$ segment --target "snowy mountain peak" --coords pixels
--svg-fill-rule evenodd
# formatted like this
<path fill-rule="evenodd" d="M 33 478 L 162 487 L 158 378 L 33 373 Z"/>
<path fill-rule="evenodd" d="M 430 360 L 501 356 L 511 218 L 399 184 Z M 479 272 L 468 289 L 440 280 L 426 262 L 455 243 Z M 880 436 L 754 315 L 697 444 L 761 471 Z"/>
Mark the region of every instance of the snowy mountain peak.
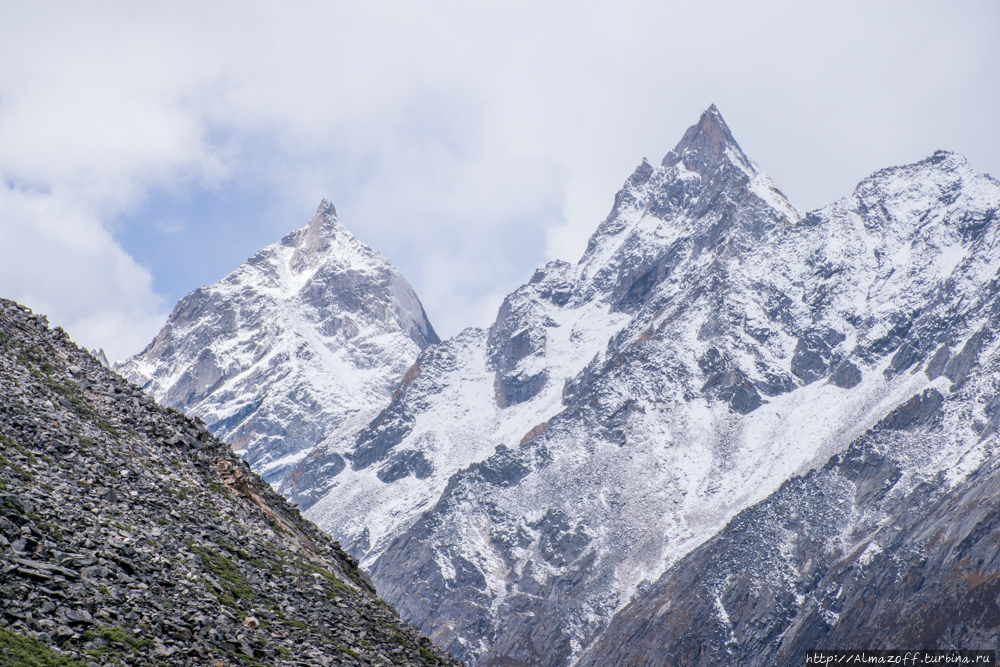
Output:
<path fill-rule="evenodd" d="M 335 248 L 338 255 L 361 253 L 371 255 L 378 255 L 361 243 L 340 223 L 334 205 L 325 197 L 307 226 L 288 235 L 282 240 L 282 244 L 292 246 L 294 250 L 289 261 L 289 268 L 293 271 L 300 273 L 316 267 L 323 261 L 331 248 Z"/>
<path fill-rule="evenodd" d="M 701 116 L 698 123 L 687 130 L 674 149 L 663 158 L 662 166 L 673 166 L 682 162 L 685 169 L 699 174 L 704 177 L 721 166 L 725 159 L 737 164 L 741 167 L 756 173 L 756 169 L 739 146 L 716 106 L 712 104 Z"/>
<path fill-rule="evenodd" d="M 321 201 L 316 214 L 322 213 L 335 219 L 337 218 L 337 213 L 335 207 L 331 201 L 325 197 Z"/>
<path fill-rule="evenodd" d="M 381 593 L 427 632 L 477 664 L 569 665 L 644 582 L 654 579 L 741 511 L 776 491 L 795 471 L 824 463 L 914 395 L 959 387 L 988 333 L 979 304 L 993 297 L 1000 184 L 967 168 L 962 157 L 942 152 L 920 163 L 884 170 L 865 180 L 853 196 L 803 217 L 740 148 L 716 107 L 706 111 L 659 167 L 642 161 L 623 186 L 578 264 L 551 261 L 505 299 L 489 331 L 473 330 L 424 351 L 384 412 L 360 429 L 344 429 L 290 476 L 285 489 L 370 567 Z M 311 494 L 294 485 L 295 479 L 309 479 Z M 984 426 L 1000 409 L 978 418 Z"/>
<path fill-rule="evenodd" d="M 752 250 L 774 229 L 787 227 L 801 219 L 801 215 L 765 173 L 743 153 L 715 105 L 703 113 L 698 123 L 687 130 L 673 151 L 669 152 L 658 168 L 643 160 L 617 194 L 611 212 L 591 238 L 581 263 L 583 277 L 590 282 L 593 294 L 609 295 L 616 309 L 631 309 L 640 303 L 651 288 L 666 276 L 671 266 L 687 255 L 712 258 L 724 253 L 736 254 Z"/>
<path fill-rule="evenodd" d="M 338 220 L 334 205 L 325 198 L 308 224 L 261 251 L 217 284 L 198 289 L 180 301 L 161 332 L 144 351 L 117 367 L 121 374 L 144 386 L 163 403 L 203 417 L 211 430 L 241 452 L 267 480 L 275 477 L 346 420 L 378 411 L 422 348 L 440 342 L 410 285 L 385 257 L 360 242 Z"/>

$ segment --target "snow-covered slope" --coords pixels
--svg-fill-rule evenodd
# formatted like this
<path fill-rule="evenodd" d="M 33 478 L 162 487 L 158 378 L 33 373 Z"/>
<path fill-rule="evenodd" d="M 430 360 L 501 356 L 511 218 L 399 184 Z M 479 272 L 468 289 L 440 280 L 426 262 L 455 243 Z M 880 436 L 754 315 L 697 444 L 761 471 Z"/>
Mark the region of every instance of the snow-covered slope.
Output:
<path fill-rule="evenodd" d="M 576 659 L 637 590 L 720 530 L 737 513 L 771 495 L 790 477 L 843 450 L 898 406 L 966 363 L 956 351 L 978 343 L 953 327 L 954 315 L 993 279 L 1000 263 L 991 241 L 1000 200 L 997 181 L 972 171 L 961 156 L 943 152 L 914 165 L 883 170 L 863 181 L 852 196 L 803 217 L 738 146 L 715 107 L 711 107 L 656 168 L 643 161 L 622 188 L 579 263 L 551 262 L 506 299 L 489 331 L 471 329 L 423 352 L 400 384 L 390 405 L 368 424 L 346 423 L 287 476 L 280 489 L 310 506 L 306 513 L 363 559 L 382 594 L 440 644 L 482 664 L 562 665 Z M 926 360 L 938 374 L 908 372 Z"/>
<path fill-rule="evenodd" d="M 361 243 L 339 223 L 333 205 L 325 199 L 308 225 L 265 248 L 217 284 L 197 290 L 179 302 L 162 330 L 144 351 L 115 368 L 121 375 L 143 386 L 163 403 L 202 417 L 214 434 L 232 444 L 269 482 L 281 477 L 287 468 L 339 426 L 355 417 L 368 420 L 387 403 L 396 385 L 423 347 L 439 341 L 411 287 L 383 256 Z"/>
<path fill-rule="evenodd" d="M 829 424 L 855 424 L 856 437 L 845 451 L 842 438 L 831 438 L 814 461 L 765 500 L 738 514 L 722 531 L 681 560 L 618 615 L 580 664 L 719 665 L 801 664 L 808 649 L 854 647 L 996 648 L 995 590 L 973 590 L 996 577 L 997 561 L 983 554 L 995 550 L 995 491 L 998 460 L 997 392 L 1000 248 L 1000 182 L 972 171 L 961 156 L 940 152 L 918 164 L 883 170 L 864 180 L 851 196 L 803 220 L 826 243 L 806 255 L 823 283 L 844 274 L 825 289 L 813 288 L 813 321 L 830 322 L 838 310 L 852 349 L 852 360 L 864 379 L 849 391 L 865 390 L 883 400 L 853 409 L 843 403 L 822 404 L 814 415 L 789 412 L 803 432 L 830 437 Z M 840 366 L 827 381 L 836 382 Z"/>

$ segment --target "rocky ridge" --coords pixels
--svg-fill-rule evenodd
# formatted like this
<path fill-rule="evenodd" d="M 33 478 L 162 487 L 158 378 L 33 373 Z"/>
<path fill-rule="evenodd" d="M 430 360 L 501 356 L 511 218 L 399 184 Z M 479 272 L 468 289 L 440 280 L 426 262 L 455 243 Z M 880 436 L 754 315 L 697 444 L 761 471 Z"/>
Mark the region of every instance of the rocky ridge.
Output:
<path fill-rule="evenodd" d="M 655 168 L 644 160 L 627 181 L 578 264 L 552 261 L 506 299 L 489 331 L 471 329 L 422 353 L 398 387 L 389 406 L 367 425 L 337 430 L 281 483 L 281 491 L 307 504 L 306 515 L 337 536 L 367 565 L 382 594 L 440 644 L 482 665 L 566 665 L 580 660 L 621 608 L 742 513 L 779 491 L 787 481 L 839 455 L 914 397 L 937 391 L 955 412 L 988 424 L 979 396 L 952 393 L 952 386 L 986 373 L 980 354 L 989 339 L 989 297 L 1000 263 L 995 247 L 1000 183 L 971 169 L 962 156 L 942 151 L 916 164 L 882 170 L 861 182 L 850 197 L 803 216 L 738 146 L 717 109 L 712 106 Z M 930 479 L 956 465 L 981 436 L 958 422 L 927 460 L 906 459 L 902 471 L 912 479 Z M 325 495 L 300 494 L 295 481 L 304 478 Z"/>
<path fill-rule="evenodd" d="M 268 482 L 282 478 L 287 468 L 344 422 L 368 421 L 389 401 L 396 384 L 423 348 L 439 340 L 412 288 L 386 258 L 359 242 L 339 221 L 333 205 L 325 199 L 307 226 L 263 249 L 219 283 L 196 290 L 179 302 L 158 335 L 141 353 L 116 366 L 116 370 L 167 405 L 203 418 L 211 432 L 230 443 Z"/>
<path fill-rule="evenodd" d="M 162 406 L 73 344 L 62 329 L 49 329 L 46 319 L 11 301 L 0 300 L 0 631 L 0 662 L 64 665 L 247 665 L 457 665 L 378 598 L 358 563 L 277 494 L 199 420 Z"/>

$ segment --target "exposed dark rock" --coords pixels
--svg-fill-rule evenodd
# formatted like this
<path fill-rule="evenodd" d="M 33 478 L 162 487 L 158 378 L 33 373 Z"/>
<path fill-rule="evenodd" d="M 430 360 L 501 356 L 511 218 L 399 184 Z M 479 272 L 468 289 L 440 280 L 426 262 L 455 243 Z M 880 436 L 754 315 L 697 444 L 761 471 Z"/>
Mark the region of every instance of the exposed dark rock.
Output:
<path fill-rule="evenodd" d="M 344 458 L 338 453 L 320 449 L 313 452 L 290 473 L 284 480 L 284 485 L 281 489 L 282 493 L 304 510 L 311 506 L 320 499 L 332 480 L 345 469 L 347 464 Z"/>
<path fill-rule="evenodd" d="M 538 301 L 543 300 L 562 306 L 569 302 L 572 297 L 572 286 L 565 282 L 565 274 L 570 268 L 566 262 L 550 262 L 543 271 L 536 272 L 530 283 L 505 299 L 491 328 L 487 339 L 488 353 L 488 367 L 495 372 L 494 389 L 497 405 L 503 408 L 525 402 L 536 396 L 546 384 L 547 377 L 544 372 L 534 371 L 524 365 L 532 358 L 544 357 L 546 345 L 546 328 L 551 323 L 537 315 L 542 306 Z"/>
<path fill-rule="evenodd" d="M 351 458 L 353 469 L 362 469 L 384 459 L 392 448 L 401 443 L 413 427 L 413 420 L 411 416 L 402 411 L 400 402 L 395 402 L 387 408 L 365 429 L 360 432 L 357 437 L 357 445 Z"/>
<path fill-rule="evenodd" d="M 481 480 L 495 486 L 510 486 L 516 484 L 531 472 L 531 468 L 523 463 L 518 453 L 514 450 L 503 449 L 483 463 L 476 465 L 473 469 Z"/>
<path fill-rule="evenodd" d="M 829 382 L 834 385 L 845 389 L 850 389 L 860 384 L 863 377 L 861 372 L 850 360 L 845 360 L 838 364 L 830 376 Z"/>
<path fill-rule="evenodd" d="M 725 362 L 721 354 L 718 349 L 714 347 L 710 347 L 698 361 L 698 366 L 706 376 L 713 377 L 725 370 Z"/>
<path fill-rule="evenodd" d="M 433 466 L 420 451 L 409 450 L 395 453 L 377 473 L 378 478 L 385 483 L 390 483 L 411 475 L 419 479 L 426 479 L 433 471 Z"/>
<path fill-rule="evenodd" d="M 949 360 L 943 374 L 953 382 L 952 391 L 954 391 L 964 383 L 985 341 L 991 338 L 989 331 L 984 327 L 970 337 L 963 347 L 961 351 Z"/>
<path fill-rule="evenodd" d="M 833 349 L 845 339 L 844 334 L 828 328 L 821 328 L 806 331 L 798 340 L 791 362 L 791 372 L 807 384 L 826 376 L 829 369 Z"/>
<path fill-rule="evenodd" d="M 633 267 L 623 268 L 624 275 L 620 276 L 616 288 L 611 297 L 614 311 L 633 313 L 637 311 L 647 302 L 655 287 L 668 277 L 673 267 L 677 265 L 685 253 L 690 250 L 687 238 L 676 241 L 663 255 L 657 257 L 655 261 L 648 265 L 641 265 Z"/>
<path fill-rule="evenodd" d="M 529 400 L 538 394 L 544 386 L 547 378 L 546 373 L 542 372 L 531 375 L 526 373 L 520 372 L 505 375 L 497 378 L 495 387 L 498 405 L 504 407 L 518 404 Z"/>
<path fill-rule="evenodd" d="M 571 526 L 565 514 L 557 509 L 549 509 L 539 522 L 530 527 L 540 530 L 539 554 L 548 562 L 556 566 L 562 566 L 576 559 L 581 555 L 592 540 L 583 524 Z"/>
<path fill-rule="evenodd" d="M 947 344 L 943 344 L 937 350 L 929 361 L 925 370 L 927 376 L 931 381 L 943 375 L 950 355 L 950 350 Z"/>
<path fill-rule="evenodd" d="M 904 341 L 891 359 L 888 368 L 885 369 L 884 374 L 888 378 L 909 368 L 916 363 L 920 361 L 921 357 L 919 348 L 914 346 L 909 343 Z"/>
<path fill-rule="evenodd" d="M 897 408 L 888 416 L 879 423 L 879 427 L 889 430 L 907 430 L 920 427 L 937 425 L 943 416 L 942 406 L 945 398 L 936 390 L 928 389 L 921 395 L 912 397 L 909 401 Z"/>
<path fill-rule="evenodd" d="M 740 414 L 746 414 L 758 408 L 764 401 L 754 385 L 741 370 L 737 368 L 731 369 L 715 347 L 708 350 L 699 361 L 699 366 L 708 377 L 701 390 L 706 393 L 728 403 L 731 410 Z"/>

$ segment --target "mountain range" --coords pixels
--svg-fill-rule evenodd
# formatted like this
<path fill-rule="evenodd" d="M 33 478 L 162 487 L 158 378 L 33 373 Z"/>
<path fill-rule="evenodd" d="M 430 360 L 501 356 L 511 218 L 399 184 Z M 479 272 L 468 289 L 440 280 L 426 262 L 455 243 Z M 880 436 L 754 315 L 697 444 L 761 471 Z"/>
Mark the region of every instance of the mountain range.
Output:
<path fill-rule="evenodd" d="M 875 172 L 843 199 L 813 212 L 801 213 L 743 151 L 713 105 L 656 167 L 644 159 L 624 184 L 578 262 L 551 261 L 505 299 L 493 324 L 439 342 L 406 280 L 342 229 L 326 201 L 309 226 L 262 252 L 221 283 L 186 297 L 149 348 L 119 369 L 165 402 L 195 412 L 368 569 L 379 593 L 437 643 L 473 663 L 500 667 L 627 664 L 799 664 L 810 647 L 996 646 L 998 634 L 990 596 L 999 574 L 990 505 L 997 446 L 996 343 L 999 184 L 954 153 L 940 151 L 920 162 Z M 922 622 L 899 620 L 902 603 Z M 354 364 L 321 366 L 328 355 Z"/>

